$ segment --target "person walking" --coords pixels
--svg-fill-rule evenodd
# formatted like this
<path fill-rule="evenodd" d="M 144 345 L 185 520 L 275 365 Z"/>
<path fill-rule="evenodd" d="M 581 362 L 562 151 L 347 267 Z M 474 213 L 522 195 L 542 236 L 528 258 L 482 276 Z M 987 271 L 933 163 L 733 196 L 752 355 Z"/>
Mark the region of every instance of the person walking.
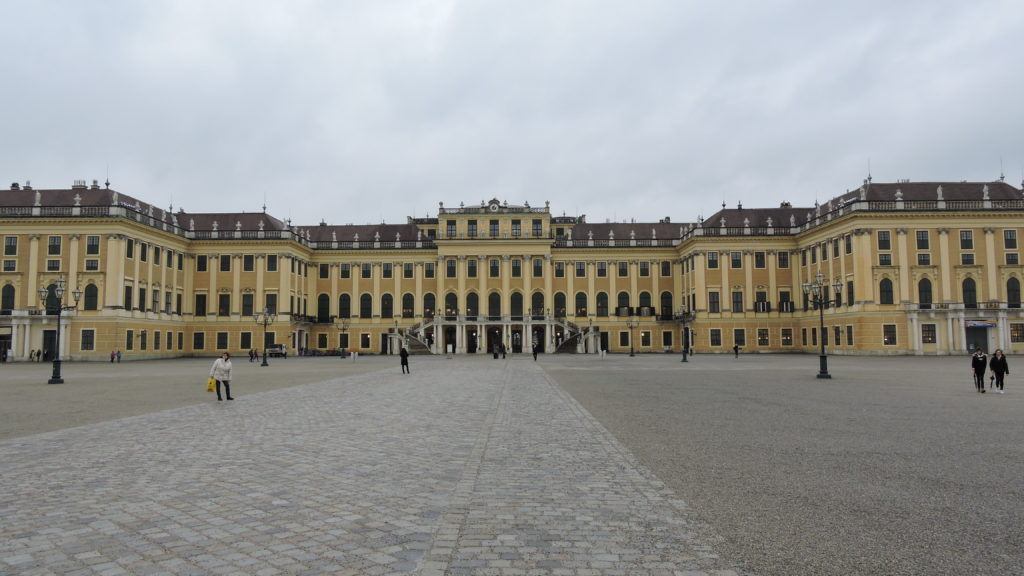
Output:
<path fill-rule="evenodd" d="M 738 344 L 734 344 L 733 349 L 735 358 L 738 358 L 739 347 Z"/>
<path fill-rule="evenodd" d="M 410 373 L 408 357 L 409 357 L 409 353 L 405 347 L 401 347 L 399 355 L 400 355 L 400 362 L 403 375 Z"/>
<path fill-rule="evenodd" d="M 500 351 L 502 359 L 506 359 L 506 355 L 507 351 L 506 345 L 502 342 L 499 346 Z"/>
<path fill-rule="evenodd" d="M 971 364 L 976 390 L 981 393 L 985 393 L 984 382 L 984 377 L 988 362 L 985 354 L 983 350 L 978 348 L 972 357 Z"/>
<path fill-rule="evenodd" d="M 120 363 L 121 362 L 122 354 L 120 350 L 117 350 L 116 355 L 116 359 L 117 363 Z"/>
<path fill-rule="evenodd" d="M 996 387 L 1001 395 L 1004 393 L 1004 376 L 1009 373 L 1007 361 L 1001 349 L 996 349 L 993 354 L 989 366 L 994 376 Z"/>
<path fill-rule="evenodd" d="M 534 343 L 533 348 L 532 346 L 533 357 L 534 361 L 537 361 L 538 353 L 539 353 L 540 345 L 539 343 Z"/>
<path fill-rule="evenodd" d="M 112 350 L 110 354 L 110 363 L 114 363 L 115 361 L 116 355 L 114 350 Z"/>
<path fill-rule="evenodd" d="M 216 390 L 218 402 L 222 400 L 221 391 L 221 384 L 223 383 L 227 400 L 233 400 L 230 391 L 230 382 L 232 378 L 232 366 L 229 353 L 224 352 L 221 357 L 215 360 L 210 371 L 210 376 L 216 380 Z"/>

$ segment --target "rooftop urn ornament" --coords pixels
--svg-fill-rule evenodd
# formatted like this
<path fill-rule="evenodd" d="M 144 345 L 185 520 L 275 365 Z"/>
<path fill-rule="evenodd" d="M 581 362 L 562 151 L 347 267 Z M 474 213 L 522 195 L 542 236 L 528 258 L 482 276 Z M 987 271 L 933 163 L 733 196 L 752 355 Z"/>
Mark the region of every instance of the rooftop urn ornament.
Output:
<path fill-rule="evenodd" d="M 81 197 L 77 192 L 74 198 L 74 206 L 81 206 Z"/>
<path fill-rule="evenodd" d="M 609 230 L 609 239 L 612 240 L 614 239 L 614 230 Z"/>
<path fill-rule="evenodd" d="M 418 242 L 422 240 L 422 230 L 418 229 L 417 230 L 417 234 L 416 238 L 417 242 Z"/>
<path fill-rule="evenodd" d="M 568 240 L 572 240 L 572 234 L 573 230 L 570 228 L 567 233 L 567 238 Z"/>
<path fill-rule="evenodd" d="M 723 215 L 720 220 L 720 226 L 721 228 L 725 228 L 726 226 L 726 220 Z"/>
<path fill-rule="evenodd" d="M 41 206 L 41 194 L 38 190 L 35 193 L 35 201 L 34 206 Z"/>
<path fill-rule="evenodd" d="M 375 241 L 379 241 L 380 237 L 379 232 L 378 230 L 374 235 L 374 239 Z"/>
<path fill-rule="evenodd" d="M 588 240 L 593 240 L 593 230 L 589 230 L 591 231 L 588 231 Z"/>
<path fill-rule="evenodd" d="M 189 221 L 189 227 L 190 231 L 194 231 L 195 229 L 195 224 L 194 219 L 190 218 Z"/>
<path fill-rule="evenodd" d="M 147 215 L 150 217 L 154 216 L 153 215 L 153 206 L 151 205 L 148 206 Z"/>
<path fill-rule="evenodd" d="M 657 237 L 655 228 L 652 228 L 651 231 L 652 235 L 652 239 L 656 239 Z"/>
<path fill-rule="evenodd" d="M 337 242 L 337 238 L 336 233 L 337 232 L 333 231 L 331 233 L 332 242 Z"/>
<path fill-rule="evenodd" d="M 241 229 L 241 225 L 240 220 L 236 220 L 236 224 L 235 227 L 236 231 L 240 231 Z"/>
<path fill-rule="evenodd" d="M 743 221 L 744 225 L 745 228 L 749 228 L 749 218 L 747 218 L 745 217 Z"/>
<path fill-rule="evenodd" d="M 859 190 L 860 200 L 862 201 L 866 200 L 866 196 L 867 192 L 866 188 L 862 187 Z"/>
<path fill-rule="evenodd" d="M 258 227 L 260 231 L 263 231 L 265 226 L 264 221 L 260 220 L 258 224 Z"/>
<path fill-rule="evenodd" d="M 985 184 L 982 189 L 983 195 L 982 199 L 985 200 L 990 200 L 989 192 L 989 188 L 987 184 Z"/>
<path fill-rule="evenodd" d="M 766 221 L 767 223 L 767 227 L 771 228 L 773 224 L 773 221 L 771 217 L 768 217 Z"/>
<path fill-rule="evenodd" d="M 219 227 L 219 225 L 218 221 L 214 220 L 212 226 L 213 231 L 217 231 Z"/>
<path fill-rule="evenodd" d="M 939 185 L 936 190 L 937 194 L 937 200 L 941 201 L 944 200 L 942 187 L 943 186 Z"/>
<path fill-rule="evenodd" d="M 396 242 L 400 242 L 401 240 L 400 233 L 396 232 L 395 240 Z"/>
<path fill-rule="evenodd" d="M 790 217 L 790 225 L 791 227 L 795 227 L 796 225 L 795 215 L 791 214 Z"/>
<path fill-rule="evenodd" d="M 633 240 L 635 239 L 635 232 L 632 228 L 630 231 L 630 239 Z"/>
<path fill-rule="evenodd" d="M 898 188 L 895 194 L 895 198 L 897 201 L 901 201 L 903 197 L 901 189 Z"/>
<path fill-rule="evenodd" d="M 119 200 L 119 196 L 117 192 L 115 191 L 116 192 L 112 192 L 112 205 L 117 205 Z"/>

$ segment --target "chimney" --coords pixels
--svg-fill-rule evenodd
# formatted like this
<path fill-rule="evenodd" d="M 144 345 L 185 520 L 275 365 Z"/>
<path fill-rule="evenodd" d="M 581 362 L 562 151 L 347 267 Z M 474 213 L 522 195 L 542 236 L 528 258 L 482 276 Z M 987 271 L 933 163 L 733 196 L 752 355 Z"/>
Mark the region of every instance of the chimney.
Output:
<path fill-rule="evenodd" d="M 19 183 L 15 182 L 14 181 L 11 185 L 10 189 L 13 190 L 20 190 L 20 186 Z"/>

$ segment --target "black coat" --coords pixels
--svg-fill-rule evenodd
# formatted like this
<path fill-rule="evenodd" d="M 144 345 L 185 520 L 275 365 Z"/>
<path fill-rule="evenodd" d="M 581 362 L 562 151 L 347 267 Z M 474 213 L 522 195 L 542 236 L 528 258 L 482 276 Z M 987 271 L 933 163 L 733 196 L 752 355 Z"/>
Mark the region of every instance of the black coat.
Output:
<path fill-rule="evenodd" d="M 1007 374 L 1009 373 L 1007 361 L 1005 356 L 998 357 L 996 356 L 992 356 L 989 366 L 994 373 L 1001 374 Z"/>
<path fill-rule="evenodd" d="M 973 371 L 977 374 L 983 374 L 988 364 L 986 356 L 974 354 L 971 363 Z"/>

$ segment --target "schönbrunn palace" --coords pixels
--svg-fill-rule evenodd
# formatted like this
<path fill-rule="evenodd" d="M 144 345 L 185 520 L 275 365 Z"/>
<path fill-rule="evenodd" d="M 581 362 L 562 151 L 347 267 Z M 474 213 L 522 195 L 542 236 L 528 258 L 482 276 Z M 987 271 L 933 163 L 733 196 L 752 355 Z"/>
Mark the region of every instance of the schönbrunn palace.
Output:
<path fill-rule="evenodd" d="M 31 350 L 53 351 L 57 317 L 61 321 L 60 357 L 72 360 L 106 360 L 114 349 L 131 359 L 240 353 L 283 343 L 290 354 L 357 351 L 363 354 L 395 353 L 400 345 L 419 353 L 481 354 L 502 343 L 512 353 L 528 353 L 535 343 L 543 352 L 680 353 L 686 341 L 694 353 L 731 352 L 735 344 L 748 353 L 817 352 L 823 341 L 830 354 L 960 355 L 975 347 L 1024 353 L 1019 234 L 1024 223 L 1024 195 L 1006 182 L 920 182 L 872 183 L 869 177 L 860 187 L 811 207 L 725 208 L 700 222 L 590 223 L 585 216 L 553 216 L 550 206 L 492 200 L 475 205 L 439 206 L 436 218 L 409 218 L 403 224 L 295 226 L 263 212 L 204 213 L 164 210 L 94 182 L 77 181 L 70 189 L 36 189 L 16 184 L 0 192 L 0 236 L 4 237 L 0 284 L 0 343 L 14 360 L 26 360 Z M 821 284 L 828 305 L 819 308 L 805 290 L 812 281 Z M 64 280 L 66 310 L 56 315 L 55 285 Z"/>

